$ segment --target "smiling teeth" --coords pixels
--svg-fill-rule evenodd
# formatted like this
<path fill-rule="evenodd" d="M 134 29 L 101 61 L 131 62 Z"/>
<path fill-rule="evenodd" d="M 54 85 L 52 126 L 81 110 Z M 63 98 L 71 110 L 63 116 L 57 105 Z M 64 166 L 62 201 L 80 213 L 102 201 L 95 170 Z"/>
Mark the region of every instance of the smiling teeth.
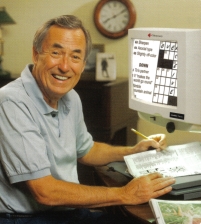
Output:
<path fill-rule="evenodd" d="M 67 80 L 68 78 L 67 77 L 55 75 L 55 79 L 56 78 L 60 80 Z"/>

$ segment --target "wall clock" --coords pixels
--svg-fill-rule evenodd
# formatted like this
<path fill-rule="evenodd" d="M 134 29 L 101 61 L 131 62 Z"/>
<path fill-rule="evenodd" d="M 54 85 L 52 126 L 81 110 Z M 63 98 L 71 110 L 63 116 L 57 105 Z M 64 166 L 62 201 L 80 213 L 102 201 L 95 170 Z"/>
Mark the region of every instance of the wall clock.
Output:
<path fill-rule="evenodd" d="M 100 33 L 109 38 L 115 39 L 120 38 L 128 34 L 128 29 L 133 27 L 135 23 L 136 19 L 136 12 L 134 6 L 130 0 L 100 0 L 96 6 L 94 12 L 94 22 L 96 27 Z"/>

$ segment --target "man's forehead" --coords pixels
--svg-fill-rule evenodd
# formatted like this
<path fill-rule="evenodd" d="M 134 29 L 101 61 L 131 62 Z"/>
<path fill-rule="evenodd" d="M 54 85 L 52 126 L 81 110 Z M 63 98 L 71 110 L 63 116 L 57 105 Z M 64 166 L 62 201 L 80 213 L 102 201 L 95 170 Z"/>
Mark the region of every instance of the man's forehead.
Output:
<path fill-rule="evenodd" d="M 67 40 L 73 38 L 71 39 L 76 40 L 78 39 L 82 40 L 86 42 L 85 37 L 83 30 L 79 28 L 77 29 L 72 29 L 63 27 L 55 26 L 51 26 L 49 30 L 46 37 L 48 38 L 48 37 L 61 39 L 65 39 Z"/>
<path fill-rule="evenodd" d="M 86 49 L 86 42 L 84 32 L 80 29 L 70 29 L 56 26 L 52 26 L 49 30 L 43 43 L 47 46 L 48 45 L 52 47 L 59 48 L 65 48 L 66 46 L 77 49 Z"/>

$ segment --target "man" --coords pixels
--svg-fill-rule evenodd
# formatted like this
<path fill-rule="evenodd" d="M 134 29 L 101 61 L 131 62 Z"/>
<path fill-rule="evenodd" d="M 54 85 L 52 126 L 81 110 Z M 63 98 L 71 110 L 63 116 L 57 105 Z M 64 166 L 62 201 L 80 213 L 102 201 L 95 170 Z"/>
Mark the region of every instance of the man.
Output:
<path fill-rule="evenodd" d="M 33 43 L 33 65 L 27 65 L 18 79 L 4 87 L 0 91 L 0 210 L 0 223 L 15 223 L 16 219 L 20 223 L 113 223 L 100 220 L 104 217 L 101 213 L 92 213 L 87 209 L 74 209 L 78 208 L 94 208 L 115 205 L 133 205 L 146 202 L 151 198 L 158 197 L 171 191 L 171 186 L 175 181 L 172 177 L 164 178 L 157 173 L 134 179 L 124 187 L 113 188 L 79 185 L 77 173 L 77 161 L 89 165 L 103 165 L 113 161 L 124 161 L 122 156 L 147 150 L 151 146 L 155 148 L 164 148 L 166 144 L 165 135 L 160 134 L 151 136 L 148 140 L 144 140 L 132 147 L 115 147 L 93 141 L 85 126 L 80 99 L 73 89 L 79 80 L 91 47 L 90 36 L 83 26 L 80 20 L 73 16 L 61 16 L 47 22 L 36 32 Z"/>

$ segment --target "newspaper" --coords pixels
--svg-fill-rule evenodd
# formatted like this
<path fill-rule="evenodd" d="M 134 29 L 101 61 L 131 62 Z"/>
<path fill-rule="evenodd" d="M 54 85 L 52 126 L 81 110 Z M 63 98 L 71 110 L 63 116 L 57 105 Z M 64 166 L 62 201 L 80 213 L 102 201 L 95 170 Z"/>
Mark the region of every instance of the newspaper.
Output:
<path fill-rule="evenodd" d="M 144 175 L 155 172 L 159 172 L 165 176 L 171 176 L 175 177 L 191 175 L 200 174 L 201 172 L 201 142 L 193 142 L 190 143 L 179 145 L 170 146 L 166 149 L 162 151 L 158 152 L 155 150 L 151 150 L 126 156 L 124 158 L 129 172 L 132 176 L 136 177 Z"/>
<path fill-rule="evenodd" d="M 149 200 L 149 204 L 156 220 L 157 224 L 196 224 L 201 223 L 201 201 L 174 201 L 166 200 L 154 199 Z"/>

